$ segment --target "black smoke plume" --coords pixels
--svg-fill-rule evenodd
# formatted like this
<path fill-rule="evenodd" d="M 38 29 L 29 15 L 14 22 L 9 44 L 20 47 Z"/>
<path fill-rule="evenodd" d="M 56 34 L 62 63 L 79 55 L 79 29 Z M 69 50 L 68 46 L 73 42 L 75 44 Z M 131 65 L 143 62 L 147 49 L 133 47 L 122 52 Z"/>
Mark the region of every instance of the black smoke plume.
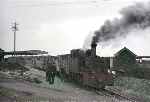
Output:
<path fill-rule="evenodd" d="M 145 29 L 149 27 L 150 27 L 150 3 L 145 4 L 143 3 L 136 3 L 136 4 L 122 9 L 120 12 L 121 16 L 121 18 L 116 18 L 113 20 L 112 21 L 108 20 L 104 22 L 104 23 L 99 30 L 95 31 L 94 35 L 92 39 L 92 43 L 105 42 L 116 38 L 119 37 L 127 36 L 129 32 L 133 30 L 134 29 Z"/>

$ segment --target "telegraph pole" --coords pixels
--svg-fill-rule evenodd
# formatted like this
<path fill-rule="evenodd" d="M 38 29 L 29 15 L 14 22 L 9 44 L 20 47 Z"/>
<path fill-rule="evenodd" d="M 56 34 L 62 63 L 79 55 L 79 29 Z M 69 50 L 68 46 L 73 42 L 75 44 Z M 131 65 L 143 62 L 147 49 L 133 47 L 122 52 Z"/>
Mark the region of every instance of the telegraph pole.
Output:
<path fill-rule="evenodd" d="M 14 22 L 11 28 L 14 33 L 14 55 L 15 57 L 16 47 L 16 32 L 18 31 L 18 27 L 16 26 L 19 25 L 15 22 Z"/>

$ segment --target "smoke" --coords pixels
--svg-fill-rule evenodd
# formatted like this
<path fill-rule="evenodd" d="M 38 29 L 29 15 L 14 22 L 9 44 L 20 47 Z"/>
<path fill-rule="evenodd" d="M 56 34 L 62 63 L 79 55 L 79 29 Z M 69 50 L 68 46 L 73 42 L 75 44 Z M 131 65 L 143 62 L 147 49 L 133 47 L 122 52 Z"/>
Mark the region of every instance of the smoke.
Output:
<path fill-rule="evenodd" d="M 140 30 L 144 29 L 143 30 L 149 27 L 150 27 L 150 3 L 145 4 L 143 3 L 136 3 L 136 4 L 122 9 L 120 12 L 121 16 L 121 18 L 116 18 L 113 20 L 112 21 L 108 20 L 104 22 L 104 23 L 99 30 L 95 31 L 94 35 L 92 39 L 92 43 L 105 42 L 112 40 L 119 37 L 126 37 L 129 33 L 131 31 L 134 29 L 139 30 L 140 28 Z"/>

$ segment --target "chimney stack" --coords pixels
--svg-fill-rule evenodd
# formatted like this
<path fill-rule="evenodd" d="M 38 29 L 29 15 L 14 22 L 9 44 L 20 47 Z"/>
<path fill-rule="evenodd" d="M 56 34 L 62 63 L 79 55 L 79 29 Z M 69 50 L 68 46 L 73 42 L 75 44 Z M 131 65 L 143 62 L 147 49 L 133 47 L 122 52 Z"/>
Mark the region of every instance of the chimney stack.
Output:
<path fill-rule="evenodd" d="M 91 56 L 95 57 L 96 55 L 96 50 L 97 44 L 94 42 L 92 42 L 91 47 Z"/>

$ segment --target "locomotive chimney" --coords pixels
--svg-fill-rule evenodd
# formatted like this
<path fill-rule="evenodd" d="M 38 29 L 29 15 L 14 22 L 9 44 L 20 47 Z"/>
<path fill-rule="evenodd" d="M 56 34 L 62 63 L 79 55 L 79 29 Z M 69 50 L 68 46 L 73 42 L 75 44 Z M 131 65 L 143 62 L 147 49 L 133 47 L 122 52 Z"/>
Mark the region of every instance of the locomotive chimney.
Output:
<path fill-rule="evenodd" d="M 95 58 L 96 54 L 96 50 L 97 44 L 94 42 L 92 42 L 91 47 L 91 56 L 94 56 Z"/>

